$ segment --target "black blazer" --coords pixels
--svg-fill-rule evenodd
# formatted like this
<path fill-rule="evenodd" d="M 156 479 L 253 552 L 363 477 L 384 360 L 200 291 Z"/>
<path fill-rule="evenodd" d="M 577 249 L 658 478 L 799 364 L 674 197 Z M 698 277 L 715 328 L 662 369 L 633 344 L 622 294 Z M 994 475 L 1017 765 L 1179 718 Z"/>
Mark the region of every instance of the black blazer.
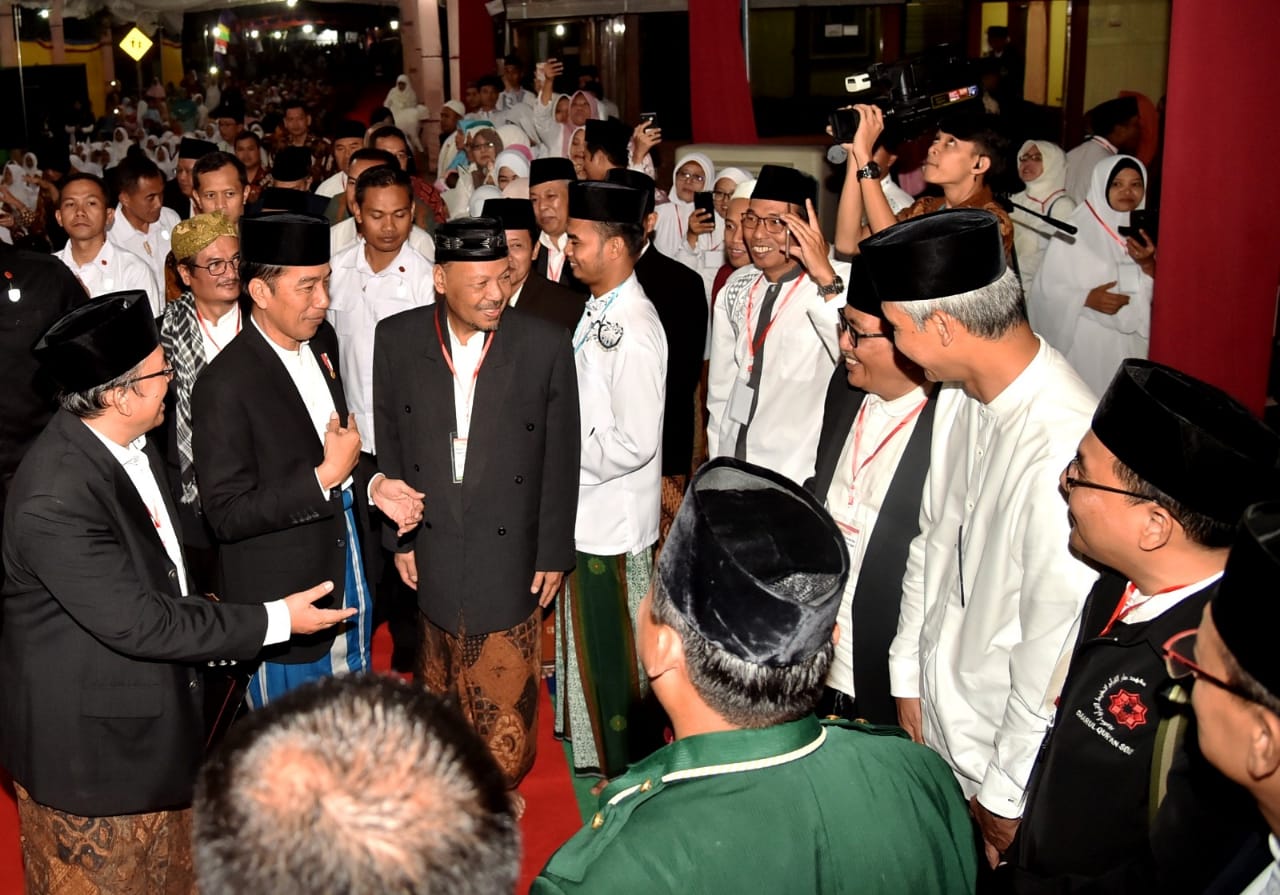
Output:
<path fill-rule="evenodd" d="M 566 258 L 562 266 L 559 280 L 552 280 L 562 286 L 585 296 L 589 296 L 590 290 L 588 286 L 577 279 L 570 264 Z M 544 277 L 550 279 L 547 272 L 548 268 L 548 251 L 543 244 L 533 264 L 533 270 Z"/>
<path fill-rule="evenodd" d="M 177 213 L 182 220 L 188 219 L 191 215 L 191 201 L 188 196 L 183 195 L 177 180 L 166 180 L 163 191 L 163 205 Z"/>
<path fill-rule="evenodd" d="M 517 312 L 531 314 L 562 327 L 573 333 L 585 309 L 586 295 L 552 282 L 536 271 L 531 270 L 522 287 L 518 303 L 514 308 Z"/>
<path fill-rule="evenodd" d="M 202 691 L 197 667 L 215 658 L 251 659 L 259 653 L 266 634 L 267 614 L 261 607 L 214 604 L 198 597 L 188 597 L 150 519 L 148 511 L 122 466 L 80 419 L 60 410 L 33 445 L 13 480 L 3 547 L 7 576 L 0 605 L 0 763 L 42 804 L 86 817 L 175 809 L 190 804 L 193 784 L 203 753 Z M 158 455 L 150 445 L 145 449 L 171 520 L 178 518 L 163 483 L 163 468 Z"/>
<path fill-rule="evenodd" d="M 443 301 L 433 306 L 406 311 L 379 322 L 375 337 L 373 388 L 379 469 L 391 478 L 401 478 L 426 495 L 424 521 L 397 549 L 415 551 L 419 605 L 430 621 L 451 632 L 477 634 L 509 629 L 532 615 L 538 598 L 529 591 L 535 571 L 567 571 L 575 565 L 574 540 L 580 460 L 577 378 L 569 335 L 561 328 L 528 314 L 505 314 L 477 377 L 463 484 L 452 481 L 451 434 L 456 430 L 453 379 L 442 353 L 436 322 L 448 343 Z"/>
<path fill-rule="evenodd" d="M 663 254 L 651 243 L 634 267 L 637 280 L 657 310 L 668 344 L 668 349 L 661 471 L 664 476 L 690 475 L 694 436 L 695 395 L 701 377 L 709 320 L 705 286 L 701 277 L 689 268 Z"/>
<path fill-rule="evenodd" d="M 315 604 L 324 608 L 341 607 L 345 585 L 346 528 L 339 495 L 323 495 L 313 470 L 323 462 L 323 446 L 290 376 L 257 327 L 247 321 L 239 335 L 204 369 L 193 390 L 193 452 L 204 515 L 218 541 L 222 600 L 239 603 L 264 602 L 332 580 L 335 590 Z M 345 422 L 348 411 L 339 376 L 338 343 L 332 327 L 326 321 L 308 344 L 321 370 L 333 369 L 326 378 L 337 412 Z M 266 649 L 262 658 L 273 662 L 294 663 L 315 661 L 326 653 L 342 625 Z M 353 492 L 359 530 L 364 531 L 367 512 L 366 482 L 356 470 Z M 327 353 L 328 367 L 320 359 Z"/>
<path fill-rule="evenodd" d="M 924 481 L 929 468 L 931 439 L 938 389 L 934 386 L 928 402 L 919 417 L 893 477 L 866 549 L 853 598 L 851 630 L 841 634 L 851 638 L 857 710 L 863 718 L 877 724 L 897 724 L 896 702 L 890 694 L 888 651 L 896 630 L 910 542 L 919 534 L 919 517 Z M 836 368 L 829 385 L 815 464 L 815 475 L 805 486 L 820 500 L 824 500 L 846 439 L 867 392 L 849 386 L 843 363 Z"/>

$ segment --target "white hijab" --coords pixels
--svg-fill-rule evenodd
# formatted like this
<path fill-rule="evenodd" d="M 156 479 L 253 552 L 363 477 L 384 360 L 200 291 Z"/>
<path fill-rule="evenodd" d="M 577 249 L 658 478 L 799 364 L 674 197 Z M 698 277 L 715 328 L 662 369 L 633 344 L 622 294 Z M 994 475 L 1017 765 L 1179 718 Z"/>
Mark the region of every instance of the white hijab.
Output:
<path fill-rule="evenodd" d="M 1014 195 L 1012 201 L 1028 205 L 1033 208 L 1047 214 L 1047 208 L 1058 196 L 1065 195 L 1066 165 L 1066 157 L 1064 151 L 1054 143 L 1041 140 L 1026 140 L 1018 152 L 1019 158 L 1031 148 L 1038 148 L 1043 160 L 1043 171 L 1036 179 L 1024 185 L 1024 190 Z"/>
<path fill-rule="evenodd" d="M 708 156 L 699 152 L 690 151 L 678 154 L 673 169 L 673 178 L 669 193 L 670 201 L 678 206 L 683 211 L 692 208 L 693 203 L 680 200 L 677 195 L 677 181 L 679 169 L 688 162 L 696 163 L 702 170 L 706 180 L 699 191 L 706 191 L 713 190 L 717 177 L 714 165 Z"/>
<path fill-rule="evenodd" d="M 417 106 L 419 102 L 413 87 L 407 75 L 403 74 L 397 78 L 397 82 L 388 92 L 383 105 L 394 113 L 399 110 L 411 109 Z M 400 89 L 401 82 L 405 85 L 404 90 Z"/>
<path fill-rule="evenodd" d="M 112 141 L 109 147 L 112 165 L 118 165 L 124 158 L 132 142 L 129 138 L 126 130 L 122 127 L 118 127 L 114 129 Z"/>
<path fill-rule="evenodd" d="M 25 177 L 32 173 L 23 166 L 15 162 L 10 162 L 5 165 L 5 171 L 9 173 L 12 181 L 7 187 L 13 196 L 29 210 L 34 210 L 38 198 L 38 187 L 27 183 Z"/>
<path fill-rule="evenodd" d="M 1053 239 L 1045 253 L 1028 300 L 1028 312 L 1032 328 L 1060 351 L 1068 355 L 1075 341 L 1077 324 L 1083 316 L 1109 328 L 1145 336 L 1149 329 L 1151 278 L 1141 275 L 1142 289 L 1116 315 L 1105 315 L 1084 306 L 1088 294 L 1094 287 L 1120 279 L 1122 266 L 1136 266 L 1121 244 L 1118 228 L 1129 224 L 1129 213 L 1117 211 L 1108 203 L 1108 191 L 1115 169 L 1126 161 L 1137 168 L 1145 186 L 1148 182 L 1146 167 L 1132 156 L 1116 155 L 1101 160 L 1095 165 L 1085 202 L 1074 210 L 1068 221 L 1079 229 L 1073 243 Z M 1145 208 L 1145 196 L 1137 207 Z"/>
<path fill-rule="evenodd" d="M 497 155 L 494 166 L 495 171 L 500 173 L 502 168 L 507 168 L 518 177 L 528 178 L 530 171 L 530 163 L 521 153 L 510 150 L 505 150 Z"/>

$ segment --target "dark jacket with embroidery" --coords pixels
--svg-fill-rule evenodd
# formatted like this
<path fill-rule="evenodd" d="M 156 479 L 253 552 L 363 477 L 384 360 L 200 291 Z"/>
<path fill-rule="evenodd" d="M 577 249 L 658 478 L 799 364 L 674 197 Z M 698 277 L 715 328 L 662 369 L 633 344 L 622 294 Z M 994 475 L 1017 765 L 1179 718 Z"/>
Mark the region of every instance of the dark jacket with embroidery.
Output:
<path fill-rule="evenodd" d="M 1002 891 L 1037 893 L 1086 892 L 1199 892 L 1234 853 L 1250 828 L 1261 821 L 1247 793 L 1230 783 L 1201 755 L 1190 706 L 1173 703 L 1161 647 L 1176 633 L 1198 627 L 1202 612 L 1217 585 L 1198 591 L 1148 622 L 1115 625 L 1110 634 L 1101 635 L 1122 597 L 1126 582 L 1114 574 L 1103 574 L 1089 596 L 1055 719 L 1032 774 L 1026 809 L 1002 875 Z M 1180 743 L 1172 751 L 1165 796 L 1151 819 L 1152 768 L 1161 721 L 1185 710 L 1188 723 Z"/>

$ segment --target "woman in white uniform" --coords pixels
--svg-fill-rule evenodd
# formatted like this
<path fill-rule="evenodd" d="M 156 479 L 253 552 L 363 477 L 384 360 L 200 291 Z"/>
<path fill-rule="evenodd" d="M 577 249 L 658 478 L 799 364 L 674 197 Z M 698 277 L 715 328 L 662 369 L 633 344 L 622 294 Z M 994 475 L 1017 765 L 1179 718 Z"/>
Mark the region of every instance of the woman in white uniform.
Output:
<path fill-rule="evenodd" d="M 1018 152 L 1018 174 L 1025 186 L 1024 190 L 1010 197 L 1016 207 L 1009 213 L 1014 225 L 1014 243 L 1021 281 L 1025 294 L 1029 292 L 1051 240 L 1073 241 L 1065 232 L 1027 213 L 1025 208 L 1065 222 L 1077 206 L 1067 194 L 1065 188 L 1066 160 L 1064 151 L 1051 141 L 1027 140 Z"/>
<path fill-rule="evenodd" d="M 659 251 L 697 272 L 704 280 L 708 302 L 716 274 L 723 261 L 724 219 L 713 211 L 710 216 L 695 209 L 694 193 L 711 192 L 716 182 L 716 170 L 708 156 L 697 152 L 687 152 L 677 157 L 676 167 L 668 203 L 658 206 L 654 242 Z"/>

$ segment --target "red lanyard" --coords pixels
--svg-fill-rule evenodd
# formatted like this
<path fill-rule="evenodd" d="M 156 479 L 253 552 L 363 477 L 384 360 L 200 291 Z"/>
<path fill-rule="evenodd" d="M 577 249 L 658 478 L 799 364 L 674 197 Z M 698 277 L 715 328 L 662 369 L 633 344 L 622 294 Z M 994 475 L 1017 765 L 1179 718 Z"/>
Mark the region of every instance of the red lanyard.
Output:
<path fill-rule="evenodd" d="M 1085 204 L 1103 229 L 1116 243 L 1127 250 L 1127 241 L 1122 238 L 1114 231 L 1107 224 L 1098 214 L 1090 202 L 1086 200 Z"/>
<path fill-rule="evenodd" d="M 749 292 L 745 320 L 750 360 L 747 367 L 749 374 L 753 368 L 755 354 L 761 349 L 773 325 L 781 315 L 787 304 L 798 288 L 804 278 L 803 274 L 797 276 L 794 284 L 783 299 L 758 337 L 753 340 L 752 335 L 751 316 L 755 290 L 764 278 L 762 273 Z"/>
<path fill-rule="evenodd" d="M 206 337 L 216 350 L 220 353 L 224 346 L 218 344 L 207 325 L 205 320 L 198 310 L 196 310 L 196 315 L 200 325 Z M 237 303 L 236 310 L 236 334 L 238 335 L 241 329 L 241 310 Z"/>
<path fill-rule="evenodd" d="M 1047 213 L 1047 207 L 1058 197 L 1065 194 L 1065 189 L 1060 189 L 1053 192 L 1042 201 L 1032 197 L 1028 192 L 1028 199 L 1038 205 L 1043 212 Z"/>
<path fill-rule="evenodd" d="M 1106 636 L 1111 630 L 1115 623 L 1120 622 L 1131 613 L 1156 596 L 1172 592 L 1183 588 L 1188 585 L 1178 585 L 1164 588 L 1130 605 L 1129 601 L 1136 592 L 1136 586 L 1131 581 L 1126 587 L 1120 600 L 1107 623 L 1098 636 Z"/>
<path fill-rule="evenodd" d="M 484 334 L 484 345 L 479 359 L 473 371 L 466 397 L 466 418 L 470 419 L 475 387 L 480 370 L 492 345 L 493 337 L 488 334 Z M 435 327 L 441 350 L 449 370 L 456 382 L 457 373 L 444 339 L 440 323 L 440 314 L 434 315 Z"/>
<path fill-rule="evenodd" d="M 848 493 L 848 506 L 852 507 L 855 499 L 856 481 L 863 470 L 895 436 L 913 421 L 921 412 L 929 400 L 927 396 L 904 417 L 885 437 L 866 459 L 859 463 L 858 458 L 861 451 L 861 443 L 867 404 L 865 400 L 859 410 L 854 430 L 854 441 L 851 456 L 851 475 Z"/>

